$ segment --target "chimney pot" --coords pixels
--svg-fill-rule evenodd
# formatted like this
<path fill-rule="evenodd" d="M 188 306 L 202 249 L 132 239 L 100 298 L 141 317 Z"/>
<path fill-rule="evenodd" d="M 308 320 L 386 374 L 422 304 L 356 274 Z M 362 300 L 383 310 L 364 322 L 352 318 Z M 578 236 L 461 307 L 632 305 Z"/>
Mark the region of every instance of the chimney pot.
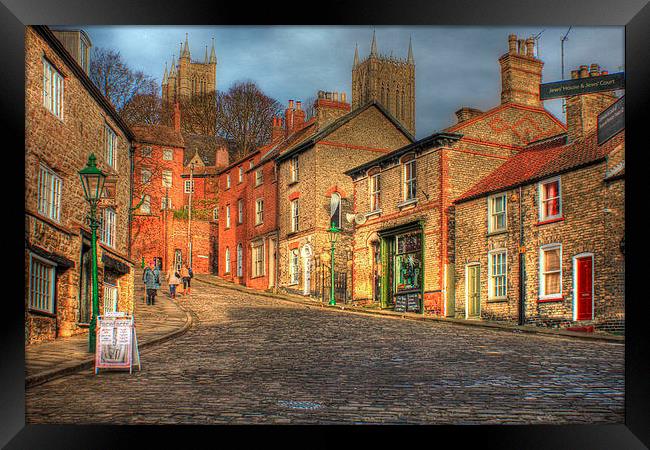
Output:
<path fill-rule="evenodd" d="M 343 92 L 341 94 L 341 102 L 344 102 L 345 104 L 346 100 L 346 94 L 347 93 Z"/>
<path fill-rule="evenodd" d="M 338 92 L 335 91 L 333 94 L 333 99 L 334 101 L 338 101 Z"/>
<path fill-rule="evenodd" d="M 571 77 L 572 79 L 576 79 L 580 77 L 580 71 L 578 70 L 572 70 L 571 73 Z"/>
<path fill-rule="evenodd" d="M 581 65 L 580 68 L 580 78 L 583 78 L 588 77 L 588 66 L 586 65 Z"/>
<path fill-rule="evenodd" d="M 294 103 L 293 99 L 290 99 L 288 103 L 288 108 L 292 109 L 293 107 L 293 101 Z"/>
<path fill-rule="evenodd" d="M 297 101 L 296 104 L 296 108 L 297 110 L 301 110 L 301 101 Z"/>
<path fill-rule="evenodd" d="M 516 53 L 517 38 L 515 34 L 510 34 L 508 37 L 509 53 Z"/>

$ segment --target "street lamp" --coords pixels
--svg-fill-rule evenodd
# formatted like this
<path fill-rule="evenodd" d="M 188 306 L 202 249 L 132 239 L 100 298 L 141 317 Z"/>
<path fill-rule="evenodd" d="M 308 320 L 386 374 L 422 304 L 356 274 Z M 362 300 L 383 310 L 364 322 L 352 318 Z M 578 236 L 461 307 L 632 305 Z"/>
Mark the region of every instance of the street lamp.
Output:
<path fill-rule="evenodd" d="M 97 214 L 97 206 L 101 197 L 106 176 L 102 171 L 97 168 L 95 155 L 91 153 L 88 159 L 87 166 L 78 172 L 81 179 L 84 192 L 84 196 L 90 207 L 89 222 L 91 230 L 91 253 L 92 269 L 91 273 L 92 285 L 92 316 L 89 331 L 89 352 L 95 352 L 96 334 L 96 319 L 99 313 L 98 296 L 97 255 L 97 230 L 100 224 Z"/>
<path fill-rule="evenodd" d="M 331 261 L 330 259 L 331 267 L 331 279 L 330 300 L 329 305 L 336 306 L 335 295 L 335 280 L 334 263 L 335 258 L 334 254 L 335 250 L 335 245 L 338 237 L 338 233 L 342 230 L 336 228 L 332 220 L 331 227 L 329 230 L 331 246 Z"/>

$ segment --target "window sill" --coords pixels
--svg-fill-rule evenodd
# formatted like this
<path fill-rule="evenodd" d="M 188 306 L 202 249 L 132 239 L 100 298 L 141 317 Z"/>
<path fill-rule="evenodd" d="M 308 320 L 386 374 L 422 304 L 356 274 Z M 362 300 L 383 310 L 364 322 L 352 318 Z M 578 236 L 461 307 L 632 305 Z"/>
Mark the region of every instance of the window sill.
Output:
<path fill-rule="evenodd" d="M 90 324 L 89 323 L 79 322 L 78 321 L 77 326 L 79 326 L 81 328 L 89 328 Z"/>
<path fill-rule="evenodd" d="M 506 229 L 504 230 L 489 232 L 485 235 L 488 237 L 503 235 L 508 233 L 508 230 Z"/>
<path fill-rule="evenodd" d="M 28 311 L 32 314 L 45 317 L 50 318 L 56 319 L 56 314 L 51 312 L 45 311 L 29 308 Z"/>
<path fill-rule="evenodd" d="M 556 302 L 560 302 L 564 300 L 564 298 L 561 294 L 560 296 L 546 297 L 539 297 L 538 299 L 538 303 L 545 303 Z"/>
<path fill-rule="evenodd" d="M 297 184 L 298 182 L 298 180 L 294 180 L 289 182 L 288 182 L 287 186 L 291 186 Z"/>
<path fill-rule="evenodd" d="M 287 238 L 293 237 L 294 236 L 298 234 L 298 231 L 293 231 L 286 234 Z"/>
<path fill-rule="evenodd" d="M 264 224 L 264 222 L 259 222 L 261 223 L 256 223 L 255 226 L 256 227 L 260 226 Z"/>
<path fill-rule="evenodd" d="M 295 282 L 294 283 L 290 283 L 286 286 L 299 286 L 299 282 Z"/>
<path fill-rule="evenodd" d="M 382 212 L 382 209 L 376 209 L 365 214 L 365 217 L 368 219 L 374 216 L 380 216 Z"/>
<path fill-rule="evenodd" d="M 552 223 L 560 222 L 564 221 L 564 217 L 560 217 L 556 218 L 539 221 L 534 225 L 537 226 L 544 225 Z"/>
<path fill-rule="evenodd" d="M 251 278 L 251 280 L 255 279 L 262 278 L 266 275 L 264 274 L 261 275 L 251 276 L 250 280 Z"/>
<path fill-rule="evenodd" d="M 413 199 L 406 200 L 398 203 L 397 204 L 397 208 L 401 209 L 411 205 L 417 205 L 418 201 L 417 197 Z"/>
<path fill-rule="evenodd" d="M 508 301 L 507 297 L 501 297 L 497 298 L 489 298 L 487 299 L 487 303 L 499 303 L 508 302 Z"/>

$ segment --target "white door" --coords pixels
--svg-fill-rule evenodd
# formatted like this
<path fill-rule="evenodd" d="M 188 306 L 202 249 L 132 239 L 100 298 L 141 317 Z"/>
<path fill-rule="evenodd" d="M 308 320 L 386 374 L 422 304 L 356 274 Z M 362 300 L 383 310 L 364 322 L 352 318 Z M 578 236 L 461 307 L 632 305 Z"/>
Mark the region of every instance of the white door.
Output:
<path fill-rule="evenodd" d="M 275 243 L 275 239 L 269 239 L 268 253 L 269 269 L 269 280 L 268 284 L 269 288 L 274 287 L 275 283 L 275 260 L 276 256 Z"/>

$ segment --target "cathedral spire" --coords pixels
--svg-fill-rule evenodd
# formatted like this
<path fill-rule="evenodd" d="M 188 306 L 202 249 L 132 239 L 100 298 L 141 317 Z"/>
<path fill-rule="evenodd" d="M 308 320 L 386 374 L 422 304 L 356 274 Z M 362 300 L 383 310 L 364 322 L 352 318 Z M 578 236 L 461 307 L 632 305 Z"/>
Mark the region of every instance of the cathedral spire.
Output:
<path fill-rule="evenodd" d="M 172 61 L 170 70 L 169 74 L 169 78 L 175 78 L 176 75 L 175 70 L 176 65 L 175 64 L 175 55 L 172 56 Z"/>
<path fill-rule="evenodd" d="M 412 48 L 412 39 L 410 36 L 409 40 L 409 44 L 407 62 L 410 64 L 414 64 L 414 60 Z"/>
<path fill-rule="evenodd" d="M 377 46 L 376 41 L 375 30 L 373 30 L 373 35 L 372 39 L 371 46 L 370 56 L 377 56 Z"/>
<path fill-rule="evenodd" d="M 216 59 L 214 43 L 214 38 L 212 38 L 212 46 L 210 56 L 209 63 L 214 64 L 218 63 L 217 62 L 217 59 Z"/>
<path fill-rule="evenodd" d="M 188 41 L 188 33 L 186 33 L 186 37 L 185 41 L 184 46 L 182 49 L 182 52 L 181 57 L 186 58 L 190 58 L 189 44 Z"/>
<path fill-rule="evenodd" d="M 205 49 L 205 54 L 204 63 L 207 64 L 208 62 L 208 48 L 206 44 Z"/>
<path fill-rule="evenodd" d="M 164 85 L 168 83 L 167 79 L 168 75 L 167 62 L 165 62 L 165 66 L 162 83 Z"/>
<path fill-rule="evenodd" d="M 358 44 L 355 44 L 355 48 L 354 59 L 353 66 L 357 66 L 359 63 L 358 48 Z"/>

